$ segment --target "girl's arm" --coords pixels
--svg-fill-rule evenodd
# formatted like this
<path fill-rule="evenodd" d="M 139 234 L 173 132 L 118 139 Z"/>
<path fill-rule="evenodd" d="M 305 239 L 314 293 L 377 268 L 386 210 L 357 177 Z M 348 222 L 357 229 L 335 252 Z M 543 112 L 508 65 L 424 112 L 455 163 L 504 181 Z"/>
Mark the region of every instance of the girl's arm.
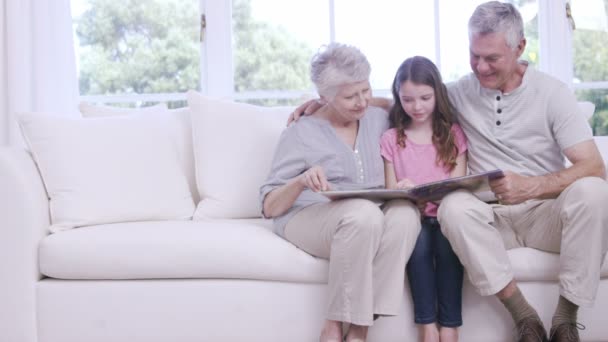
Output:
<path fill-rule="evenodd" d="M 386 189 L 395 189 L 397 188 L 396 184 L 397 184 L 396 176 L 394 171 L 394 167 L 393 163 L 389 161 L 385 158 L 383 158 L 384 162 L 385 185 Z"/>
<path fill-rule="evenodd" d="M 456 161 L 456 165 L 452 171 L 450 173 L 450 177 L 452 178 L 456 177 L 465 176 L 466 175 L 467 167 L 467 153 L 462 153 L 457 157 Z"/>
<path fill-rule="evenodd" d="M 383 157 L 384 162 L 385 176 L 385 187 L 388 189 L 409 189 L 417 185 L 409 179 L 402 179 L 401 181 L 397 181 L 396 176 L 394 170 L 394 164 L 384 158 Z"/>

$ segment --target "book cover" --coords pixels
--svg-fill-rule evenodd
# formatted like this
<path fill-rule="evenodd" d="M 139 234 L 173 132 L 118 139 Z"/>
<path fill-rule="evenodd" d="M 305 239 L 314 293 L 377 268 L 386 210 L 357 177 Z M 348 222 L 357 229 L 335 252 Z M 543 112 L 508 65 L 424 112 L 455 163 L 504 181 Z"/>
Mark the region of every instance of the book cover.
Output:
<path fill-rule="evenodd" d="M 384 189 L 342 190 L 319 192 L 323 195 L 332 200 L 337 200 L 347 198 L 363 198 L 375 201 L 384 201 L 392 199 L 410 199 L 416 201 L 435 201 L 439 200 L 452 191 L 459 189 L 467 189 L 474 193 L 478 193 L 490 190 L 489 181 L 495 179 L 500 178 L 504 176 L 502 170 L 498 169 L 477 174 L 457 177 L 429 183 L 422 184 L 406 190 Z"/>

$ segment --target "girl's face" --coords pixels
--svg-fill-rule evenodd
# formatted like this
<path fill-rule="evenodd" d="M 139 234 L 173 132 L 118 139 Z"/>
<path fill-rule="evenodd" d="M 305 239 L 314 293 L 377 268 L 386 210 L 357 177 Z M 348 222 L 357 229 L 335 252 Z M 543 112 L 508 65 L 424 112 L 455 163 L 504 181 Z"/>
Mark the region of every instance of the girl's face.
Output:
<path fill-rule="evenodd" d="M 432 123 L 432 117 L 436 104 L 434 87 L 423 84 L 414 83 L 408 80 L 402 83 L 399 92 L 400 102 L 407 115 L 412 119 L 412 123 L 416 125 Z"/>

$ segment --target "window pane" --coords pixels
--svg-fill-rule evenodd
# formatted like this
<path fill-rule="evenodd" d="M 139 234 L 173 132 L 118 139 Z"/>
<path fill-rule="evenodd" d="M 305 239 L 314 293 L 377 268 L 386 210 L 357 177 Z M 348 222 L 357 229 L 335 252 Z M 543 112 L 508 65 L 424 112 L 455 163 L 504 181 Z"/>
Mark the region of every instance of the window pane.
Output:
<path fill-rule="evenodd" d="M 573 32 L 574 77 L 576 82 L 608 81 L 608 23 L 607 25 L 608 0 L 572 0 L 572 15 L 575 22 L 576 28 Z"/>
<path fill-rule="evenodd" d="M 276 0 L 233 0 L 233 42 L 234 64 L 234 83 L 236 93 L 266 90 L 297 91 L 313 91 L 309 76 L 309 65 L 311 57 L 321 44 L 326 44 L 329 40 L 329 8 L 327 0 L 292 1 Z"/>
<path fill-rule="evenodd" d="M 475 8 L 486 0 L 462 0 L 458 1 L 444 0 L 439 1 L 441 59 L 441 70 L 445 81 L 453 81 L 463 76 L 471 71 L 469 61 L 468 21 Z M 510 1 L 520 10 L 524 23 L 524 33 L 527 40 L 527 46 L 521 58 L 528 61 L 532 65 L 538 64 L 538 53 L 539 49 L 538 36 L 538 5 L 536 0 L 521 0 L 517 1 Z"/>
<path fill-rule="evenodd" d="M 406 58 L 416 55 L 421 55 L 433 60 L 435 59 L 434 28 L 434 7 L 432 1 L 407 0 L 396 1 L 392 0 L 335 0 L 335 11 L 336 41 L 352 44 L 360 48 L 367 57 L 372 67 L 371 83 L 374 90 L 390 89 L 396 71 L 399 66 Z"/>
<path fill-rule="evenodd" d="M 200 80 L 199 13 L 198 0 L 151 0 L 147 1 L 127 0 L 120 1 L 110 0 L 73 0 L 72 4 L 81 95 L 96 95 L 168 93 L 183 92 L 189 89 L 199 89 Z"/>
<path fill-rule="evenodd" d="M 587 89 L 585 90 L 577 90 L 575 93 L 578 100 L 585 101 L 589 101 L 594 103 L 596 105 L 594 114 L 589 121 L 595 136 L 601 135 L 604 136 L 608 135 L 608 89 Z"/>

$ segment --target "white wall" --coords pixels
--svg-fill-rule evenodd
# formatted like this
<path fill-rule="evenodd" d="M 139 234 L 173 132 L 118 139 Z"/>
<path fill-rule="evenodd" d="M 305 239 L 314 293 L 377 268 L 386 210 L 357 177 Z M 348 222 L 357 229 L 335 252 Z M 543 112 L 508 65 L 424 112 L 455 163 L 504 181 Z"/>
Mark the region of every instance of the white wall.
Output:
<path fill-rule="evenodd" d="M 7 145 L 9 140 L 8 133 L 8 119 L 7 108 L 8 110 L 7 85 L 6 83 L 8 78 L 6 70 L 6 54 L 4 48 L 6 44 L 5 12 L 5 2 L 0 3 L 0 146 Z"/>

